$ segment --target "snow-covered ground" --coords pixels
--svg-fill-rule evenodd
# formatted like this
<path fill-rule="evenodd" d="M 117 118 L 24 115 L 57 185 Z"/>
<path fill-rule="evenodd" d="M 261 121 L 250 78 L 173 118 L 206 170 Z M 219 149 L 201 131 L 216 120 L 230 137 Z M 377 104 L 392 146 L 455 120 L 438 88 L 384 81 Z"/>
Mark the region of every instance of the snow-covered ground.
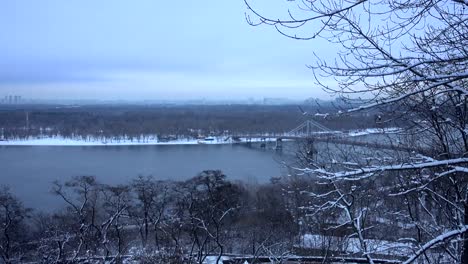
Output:
<path fill-rule="evenodd" d="M 205 140 L 189 139 L 186 138 L 168 141 L 167 142 L 159 141 L 156 137 L 142 140 L 119 139 L 121 140 L 108 139 L 104 140 L 95 138 L 85 140 L 81 139 L 74 139 L 57 136 L 58 137 L 48 137 L 38 138 L 32 137 L 25 139 L 18 139 L 2 141 L 0 139 L 0 146 L 72 146 L 121 146 L 144 145 L 186 145 L 209 144 L 229 144 L 246 142 L 245 138 L 238 141 L 234 141 L 229 138 L 224 138 L 218 137 L 210 141 Z M 260 142 L 261 138 L 252 138 L 250 142 Z"/>
<path fill-rule="evenodd" d="M 391 128 L 370 128 L 362 130 L 355 130 L 349 131 L 348 135 L 352 137 L 359 136 L 374 134 L 375 134 L 396 133 L 401 132 L 401 128 L 393 127 L 389 127 Z"/>
<path fill-rule="evenodd" d="M 218 262 L 216 262 L 218 257 L 216 256 L 209 256 L 202 262 L 205 264 L 215 264 Z M 218 263 L 221 263 L 226 260 L 228 260 L 231 258 L 224 256 L 222 256 L 220 262 Z"/>
<path fill-rule="evenodd" d="M 244 138 L 241 138 L 240 141 L 234 141 L 229 137 L 214 137 L 213 140 L 202 140 L 186 138 L 179 139 L 168 141 L 159 141 L 157 136 L 150 136 L 143 139 L 113 139 L 91 138 L 84 139 L 80 138 L 67 138 L 60 136 L 53 137 L 31 137 L 24 139 L 0 140 L 0 146 L 79 146 L 118 146 L 141 145 L 185 145 L 208 144 L 225 144 L 240 143 L 248 141 Z M 370 128 L 362 130 L 353 130 L 343 135 L 353 137 L 374 134 L 397 133 L 402 129 L 396 128 Z M 262 138 L 251 138 L 250 142 L 261 142 Z M 323 132 L 325 133 L 330 134 L 340 134 L 340 131 Z M 270 138 L 267 138 L 266 141 L 275 141 L 274 137 Z"/>
<path fill-rule="evenodd" d="M 301 237 L 301 243 L 297 246 L 304 248 L 322 249 L 324 245 L 333 247 L 330 249 L 351 253 L 357 253 L 362 252 L 359 239 L 354 237 L 350 238 L 333 237 L 329 236 L 323 236 L 312 234 L 307 234 Z M 407 256 L 411 255 L 414 251 L 414 245 L 410 243 L 406 242 L 400 242 L 388 241 L 372 239 L 366 239 L 367 248 L 370 253 L 379 254 L 389 255 L 394 256 Z"/>

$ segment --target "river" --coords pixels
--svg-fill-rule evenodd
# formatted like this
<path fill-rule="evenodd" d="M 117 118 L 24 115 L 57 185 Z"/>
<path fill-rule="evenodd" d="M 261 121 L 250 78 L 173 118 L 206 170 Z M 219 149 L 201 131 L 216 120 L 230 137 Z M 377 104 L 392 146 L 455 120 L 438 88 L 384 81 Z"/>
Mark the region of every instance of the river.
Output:
<path fill-rule="evenodd" d="M 294 157 L 298 147 L 297 141 L 283 142 L 284 149 L 281 153 L 274 150 L 274 142 L 268 142 L 266 149 L 260 148 L 260 143 L 253 143 L 252 148 L 242 144 L 157 145 L 127 146 L 0 146 L 0 184 L 10 187 L 13 193 L 24 202 L 27 207 L 43 210 L 54 210 L 61 207 L 61 200 L 50 193 L 52 183 L 57 180 L 63 182 L 68 180 L 75 176 L 95 176 L 99 182 L 107 184 L 125 184 L 140 175 L 147 176 L 151 175 L 157 179 L 185 180 L 195 176 L 204 170 L 218 169 L 224 172 L 230 181 L 240 180 L 248 184 L 263 183 L 267 182 L 273 177 L 284 175 L 288 172 L 283 163 L 294 165 Z M 318 152 L 319 162 L 329 162 L 335 159 L 347 161 L 351 156 L 370 157 L 383 157 L 388 156 L 387 150 L 368 149 L 364 147 L 326 145 L 326 143 L 313 144 Z M 386 143 L 386 136 L 373 135 L 355 139 L 361 141 Z M 326 153 L 336 153 L 337 157 L 331 157 Z"/>
<path fill-rule="evenodd" d="M 63 182 L 74 176 L 87 175 L 95 175 L 100 182 L 108 184 L 125 184 L 139 175 L 151 175 L 158 179 L 186 180 L 204 170 L 213 169 L 222 170 L 230 180 L 241 180 L 248 183 L 261 183 L 266 182 L 272 177 L 279 176 L 285 171 L 280 162 L 283 155 L 272 150 L 270 145 L 268 149 L 262 149 L 257 146 L 250 148 L 244 145 L 157 145 L 155 146 L 88 146 L 84 147 L 68 146 L 0 146 L 0 183 L 11 188 L 12 192 L 29 207 L 41 210 L 51 210 L 59 207 L 60 199 L 49 193 L 53 181 L 58 180 Z"/>

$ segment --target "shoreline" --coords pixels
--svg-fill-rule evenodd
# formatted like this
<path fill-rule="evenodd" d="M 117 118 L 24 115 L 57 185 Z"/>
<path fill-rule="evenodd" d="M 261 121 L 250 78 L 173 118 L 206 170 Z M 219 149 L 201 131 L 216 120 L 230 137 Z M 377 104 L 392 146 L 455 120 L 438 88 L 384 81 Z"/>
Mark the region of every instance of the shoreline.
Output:
<path fill-rule="evenodd" d="M 239 141 L 233 141 L 232 139 L 226 140 L 217 137 L 215 140 L 211 141 L 192 139 L 186 139 L 163 142 L 159 142 L 158 140 L 154 139 L 147 140 L 145 141 L 117 140 L 110 141 L 94 140 L 87 141 L 78 139 L 72 139 L 57 137 L 52 137 L 48 138 L 35 138 L 0 141 L 0 147 L 3 146 L 136 146 L 179 145 L 218 145 L 235 144 L 248 143 L 244 138 Z M 252 138 L 251 142 L 260 142 L 263 140 L 259 138 Z M 265 140 L 269 142 L 273 140 Z"/>
<path fill-rule="evenodd" d="M 226 139 L 226 137 L 216 137 L 212 140 L 186 139 L 182 139 L 160 142 L 157 138 L 153 137 L 144 141 L 131 140 L 127 139 L 117 140 L 109 140 L 93 139 L 87 140 L 66 138 L 58 136 L 56 137 L 44 137 L 40 138 L 36 137 L 31 137 L 26 139 L 0 140 L 0 147 L 3 146 L 145 146 L 168 145 L 213 145 L 234 144 L 238 144 L 250 142 L 256 143 L 264 141 L 268 142 L 272 142 L 276 141 L 272 138 L 263 139 L 259 138 L 252 138 L 249 140 L 241 137 L 239 141 L 235 141 L 230 138 Z M 367 129 L 346 131 L 347 136 L 351 138 L 374 134 L 394 134 L 400 132 L 400 128 L 369 128 Z M 339 131 L 332 131 L 336 133 L 343 133 Z"/>

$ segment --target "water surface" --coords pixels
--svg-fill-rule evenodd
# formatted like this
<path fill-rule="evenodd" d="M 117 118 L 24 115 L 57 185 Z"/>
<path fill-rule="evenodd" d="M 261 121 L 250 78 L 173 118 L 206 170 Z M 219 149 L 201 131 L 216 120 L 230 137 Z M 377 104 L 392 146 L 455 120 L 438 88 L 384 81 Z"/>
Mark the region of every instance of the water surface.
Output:
<path fill-rule="evenodd" d="M 158 179 L 186 180 L 204 170 L 213 169 L 220 169 L 232 180 L 240 180 L 250 183 L 260 183 L 268 181 L 272 177 L 280 176 L 283 170 L 281 164 L 277 161 L 282 159 L 272 150 L 263 150 L 259 148 L 249 148 L 243 145 L 172 145 L 168 146 L 159 145 L 155 146 L 91 146 L 84 147 L 70 146 L 0 146 L 0 164 L 1 168 L 0 183 L 9 186 L 16 195 L 29 207 L 48 210 L 58 207 L 59 199 L 49 193 L 54 180 L 65 181 L 73 176 L 88 175 L 96 176 L 100 182 L 110 184 L 125 184 L 139 175 L 151 175 Z"/>

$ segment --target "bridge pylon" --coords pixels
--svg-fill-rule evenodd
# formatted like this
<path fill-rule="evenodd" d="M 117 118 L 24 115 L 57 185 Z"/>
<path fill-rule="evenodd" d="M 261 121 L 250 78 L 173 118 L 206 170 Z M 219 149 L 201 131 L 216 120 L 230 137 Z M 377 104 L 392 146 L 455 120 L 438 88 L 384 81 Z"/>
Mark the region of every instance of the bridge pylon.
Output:
<path fill-rule="evenodd" d="M 294 129 L 288 132 L 287 134 L 292 136 L 296 136 L 311 137 L 315 134 L 319 132 L 331 132 L 332 130 L 313 120 L 308 120 L 303 123 Z"/>

